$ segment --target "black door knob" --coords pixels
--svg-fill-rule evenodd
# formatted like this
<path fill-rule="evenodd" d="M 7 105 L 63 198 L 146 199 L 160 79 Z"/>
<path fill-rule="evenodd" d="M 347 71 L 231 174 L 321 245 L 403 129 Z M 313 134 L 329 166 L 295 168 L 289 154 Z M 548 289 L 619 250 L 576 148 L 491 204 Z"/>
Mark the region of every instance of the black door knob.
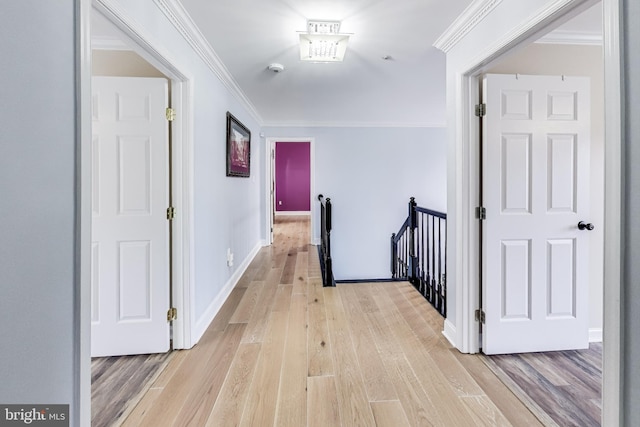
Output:
<path fill-rule="evenodd" d="M 579 231 L 580 230 L 586 230 L 590 231 L 594 229 L 594 225 L 590 223 L 585 223 L 582 221 L 581 220 L 578 224 Z"/>

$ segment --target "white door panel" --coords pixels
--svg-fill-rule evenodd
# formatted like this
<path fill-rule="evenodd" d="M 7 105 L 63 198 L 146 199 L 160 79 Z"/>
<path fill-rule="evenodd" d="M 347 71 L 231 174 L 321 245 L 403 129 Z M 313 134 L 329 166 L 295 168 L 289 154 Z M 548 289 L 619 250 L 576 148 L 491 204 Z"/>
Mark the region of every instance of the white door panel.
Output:
<path fill-rule="evenodd" d="M 589 176 L 590 118 L 589 79 L 580 77 L 505 75 L 487 75 L 484 80 L 483 97 L 487 112 L 483 120 L 484 161 L 483 190 L 487 218 L 484 224 L 484 269 L 483 304 L 486 322 L 483 328 L 483 351 L 488 354 L 576 349 L 588 347 L 588 231 L 580 231 L 577 226 L 579 221 L 589 222 Z"/>
<path fill-rule="evenodd" d="M 99 356 L 166 352 L 169 348 L 169 325 L 166 320 L 166 312 L 169 307 L 168 256 L 168 226 L 166 216 L 168 204 L 168 127 L 164 112 L 167 102 L 167 81 L 163 79 L 139 78 L 93 77 L 93 200 L 92 329 L 92 356 Z"/>

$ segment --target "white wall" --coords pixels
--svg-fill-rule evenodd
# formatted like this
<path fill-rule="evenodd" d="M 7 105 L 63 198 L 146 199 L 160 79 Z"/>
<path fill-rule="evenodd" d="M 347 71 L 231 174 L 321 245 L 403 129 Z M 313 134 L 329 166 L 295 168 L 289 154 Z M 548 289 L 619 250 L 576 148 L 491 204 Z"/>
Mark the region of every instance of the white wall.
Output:
<path fill-rule="evenodd" d="M 419 206 L 441 211 L 446 211 L 446 134 L 444 128 L 354 128 L 344 127 L 282 128 L 264 127 L 265 137 L 315 137 L 315 192 L 312 196 L 312 214 L 319 220 L 319 203 L 315 197 L 319 194 L 330 197 L 333 203 L 332 257 L 335 279 L 365 279 L 390 277 L 390 235 L 397 231 L 407 217 L 407 204 L 411 196 L 415 196 Z M 314 231 L 315 238 L 319 239 L 319 229 Z"/>
<path fill-rule="evenodd" d="M 590 330 L 602 334 L 603 294 L 604 208 L 604 73 L 602 50 L 601 46 L 568 45 L 532 44 L 502 60 L 487 71 L 489 73 L 508 73 L 575 76 L 586 76 L 591 78 L 591 152 L 590 177 L 590 216 L 587 220 L 597 226 L 590 235 L 589 284 Z"/>
<path fill-rule="evenodd" d="M 25 0 L 19 2 L 3 4 L 0 16 L 0 50 L 4 58 L 0 62 L 0 73 L 4 83 L 0 91 L 0 206 L 0 334 L 0 401 L 4 404 L 71 404 L 72 425 L 79 425 L 79 408 L 74 397 L 79 390 L 80 362 L 75 357 L 80 355 L 80 341 L 75 339 L 79 313 L 76 301 L 79 282 L 76 257 L 79 252 L 76 233 L 78 225 L 76 214 L 78 176 L 74 173 L 78 139 L 76 133 L 77 104 L 75 34 L 79 29 L 74 19 L 76 2 L 69 0 L 50 2 Z"/>

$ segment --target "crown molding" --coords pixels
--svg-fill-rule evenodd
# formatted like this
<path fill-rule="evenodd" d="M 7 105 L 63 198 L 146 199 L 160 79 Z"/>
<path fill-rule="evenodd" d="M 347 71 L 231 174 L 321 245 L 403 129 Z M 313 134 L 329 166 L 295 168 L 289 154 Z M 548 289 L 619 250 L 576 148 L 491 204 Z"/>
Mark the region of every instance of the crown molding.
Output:
<path fill-rule="evenodd" d="M 564 10 L 569 7 L 573 7 L 575 11 L 580 8 L 594 4 L 598 0 L 552 0 L 545 5 L 508 33 L 488 46 L 475 57 L 470 60 L 467 69 L 473 68 L 472 64 L 486 63 L 486 62 L 496 58 L 507 51 L 506 50 L 518 40 L 530 39 L 533 43 L 533 36 L 537 39 L 536 35 L 543 31 L 554 16 L 558 16 Z"/>
<path fill-rule="evenodd" d="M 131 50 L 137 53 L 148 61 L 152 58 L 153 64 L 160 71 L 166 74 L 168 71 L 175 78 L 182 80 L 187 80 L 186 76 L 178 69 L 173 65 L 173 61 L 168 60 L 171 56 L 143 26 L 129 15 L 127 12 L 117 0 L 92 0 L 92 6 L 115 26 L 123 35 L 123 42 L 127 44 Z M 135 47 L 140 45 L 140 49 Z"/>
<path fill-rule="evenodd" d="M 133 49 L 123 41 L 119 38 L 107 36 L 97 36 L 91 35 L 91 49 L 96 50 L 104 50 L 127 51 L 132 51 Z"/>
<path fill-rule="evenodd" d="M 446 53 L 450 50 L 474 28 L 479 23 L 496 7 L 503 1 L 501 0 L 474 0 L 442 34 L 434 43 L 433 46 Z"/>
<path fill-rule="evenodd" d="M 547 44 L 583 45 L 602 46 L 603 42 L 603 33 L 566 31 L 556 30 L 544 36 L 534 43 Z"/>
<path fill-rule="evenodd" d="M 197 54 L 226 87 L 245 107 L 260 126 L 263 122 L 262 118 L 251 101 L 245 94 L 220 59 L 181 3 L 177 0 L 153 0 L 156 5 Z"/>
<path fill-rule="evenodd" d="M 328 128 L 442 128 L 446 127 L 446 122 L 437 123 L 415 122 L 406 123 L 396 122 L 265 122 L 262 127 L 280 127 L 301 128 L 305 127 Z"/>

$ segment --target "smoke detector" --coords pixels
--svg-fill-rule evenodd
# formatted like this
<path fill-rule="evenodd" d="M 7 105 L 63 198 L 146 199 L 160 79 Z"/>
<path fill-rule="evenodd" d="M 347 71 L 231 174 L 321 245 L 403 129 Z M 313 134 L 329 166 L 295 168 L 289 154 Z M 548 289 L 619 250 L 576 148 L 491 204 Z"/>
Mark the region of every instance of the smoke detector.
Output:
<path fill-rule="evenodd" d="M 284 66 L 281 64 L 277 63 L 273 63 L 268 66 L 268 70 L 269 70 L 275 73 L 279 73 L 283 71 L 284 71 Z"/>

